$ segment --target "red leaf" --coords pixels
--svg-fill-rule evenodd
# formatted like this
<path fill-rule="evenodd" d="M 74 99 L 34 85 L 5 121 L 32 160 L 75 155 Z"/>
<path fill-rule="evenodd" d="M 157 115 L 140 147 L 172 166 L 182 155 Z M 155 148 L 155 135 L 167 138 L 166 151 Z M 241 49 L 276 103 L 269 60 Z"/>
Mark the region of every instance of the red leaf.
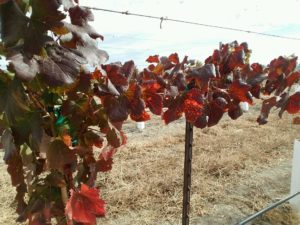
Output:
<path fill-rule="evenodd" d="M 175 98 L 173 102 L 171 102 L 171 103 L 166 111 L 163 113 L 162 118 L 166 124 L 170 124 L 169 123 L 178 119 L 182 116 L 184 109 L 184 105 L 183 107 L 184 100 L 180 96 L 176 98 Z"/>
<path fill-rule="evenodd" d="M 297 57 L 289 58 L 281 56 L 276 59 L 273 59 L 270 63 L 269 68 L 270 66 L 270 71 L 268 75 L 270 80 L 276 80 L 278 76 L 283 75 L 281 74 L 289 75 L 295 68 L 297 64 Z"/>
<path fill-rule="evenodd" d="M 23 183 L 24 182 L 23 167 L 22 159 L 20 155 L 17 151 L 15 151 L 11 154 L 10 158 L 5 161 L 8 166 L 7 165 L 7 170 L 10 175 L 12 184 L 14 186 L 18 186 L 18 185 Z"/>
<path fill-rule="evenodd" d="M 256 74 L 262 74 L 264 69 L 263 70 L 263 66 L 261 64 L 257 63 L 253 63 L 252 65 L 251 63 L 251 67 Z"/>
<path fill-rule="evenodd" d="M 286 79 L 286 83 L 287 87 L 289 87 L 293 85 L 296 81 L 300 79 L 300 72 L 298 71 L 296 72 L 294 72 L 287 77 Z"/>
<path fill-rule="evenodd" d="M 249 104 L 253 104 L 253 100 L 251 95 L 249 91 L 250 91 L 251 87 L 247 84 L 243 82 L 240 80 L 235 80 L 231 85 L 229 89 L 229 93 L 237 100 L 243 102 L 248 102 Z"/>
<path fill-rule="evenodd" d="M 159 56 L 157 55 L 152 55 L 154 56 L 149 56 L 146 60 L 147 62 L 152 63 L 159 63 Z"/>
<path fill-rule="evenodd" d="M 72 188 L 71 192 L 71 196 L 69 200 L 66 205 L 65 211 L 69 219 L 75 220 L 76 222 L 83 223 L 87 225 L 96 225 L 96 217 L 105 215 L 105 207 L 104 209 L 105 202 L 101 199 L 100 198 L 99 192 L 100 191 L 95 188 L 91 188 L 89 187 L 85 184 L 81 184 L 81 188 L 78 192 L 73 190 Z"/>
<path fill-rule="evenodd" d="M 122 65 L 121 69 L 121 73 L 124 74 L 124 75 L 129 81 L 131 78 L 131 77 L 133 74 L 135 70 L 135 65 L 133 61 L 131 60 L 126 62 L 125 61 L 124 65 Z"/>
<path fill-rule="evenodd" d="M 128 117 L 129 112 L 129 103 L 126 97 L 121 96 L 123 97 L 116 98 L 112 96 L 108 96 L 104 98 L 103 99 L 103 105 L 106 111 L 106 113 L 109 118 L 111 122 L 121 122 L 125 121 Z"/>
<path fill-rule="evenodd" d="M 174 54 L 171 54 L 168 58 L 170 61 L 176 64 L 179 64 L 179 60 L 178 55 L 177 53 L 172 53 Z"/>
<path fill-rule="evenodd" d="M 202 114 L 201 116 L 197 118 L 197 120 L 193 123 L 195 127 L 200 128 L 202 129 L 206 127 L 208 122 L 207 120 L 207 116 L 206 114 Z"/>
<path fill-rule="evenodd" d="M 103 140 L 104 141 L 102 137 L 95 132 L 91 130 L 87 131 L 83 136 L 84 136 L 84 142 L 87 146 L 92 147 L 93 145 L 99 148 L 102 148 L 103 144 Z"/>
<path fill-rule="evenodd" d="M 92 74 L 92 79 L 94 79 L 98 80 L 103 77 L 103 75 L 99 69 L 95 69 L 95 70 Z"/>
<path fill-rule="evenodd" d="M 207 64 L 199 68 L 188 71 L 188 75 L 185 77 L 190 81 L 194 79 L 196 80 L 197 85 L 201 87 L 202 93 L 203 93 L 207 92 L 208 88 L 209 81 L 214 78 L 216 77 L 216 70 L 214 64 Z"/>
<path fill-rule="evenodd" d="M 239 104 L 240 103 L 232 103 L 229 108 L 228 110 L 228 114 L 231 119 L 235 120 L 244 114 L 243 113 L 243 112 Z"/>
<path fill-rule="evenodd" d="M 163 100 L 162 96 L 161 96 L 158 94 L 154 93 L 144 92 L 144 98 L 147 108 L 148 106 L 150 110 L 153 114 L 157 115 L 161 115 L 162 114 Z"/>
<path fill-rule="evenodd" d="M 291 114 L 295 114 L 299 112 L 300 110 L 300 92 L 296 92 L 296 93 L 289 97 L 288 102 L 287 100 L 287 104 L 285 108 L 288 113 Z"/>
<path fill-rule="evenodd" d="M 267 123 L 267 119 L 269 115 L 271 108 L 277 105 L 277 103 L 276 96 L 275 96 L 273 97 L 272 97 L 266 100 L 264 100 L 262 106 L 260 115 L 257 120 L 257 121 L 260 125 L 265 124 Z"/>
<path fill-rule="evenodd" d="M 231 70 L 233 70 L 237 67 L 243 67 L 245 64 L 245 53 L 243 48 L 241 47 L 236 47 L 235 51 L 231 53 L 231 56 L 230 54 L 228 65 Z"/>
<path fill-rule="evenodd" d="M 256 85 L 252 87 L 251 88 L 250 92 L 255 98 L 259 99 L 260 97 L 260 93 L 261 89 L 260 85 L 256 84 L 258 85 Z"/>
<path fill-rule="evenodd" d="M 150 120 L 150 115 L 145 111 L 142 112 L 142 113 L 138 115 L 132 114 L 130 114 L 130 118 L 135 121 L 137 122 L 141 122 L 145 121 Z"/>
<path fill-rule="evenodd" d="M 201 92 L 199 89 L 193 88 L 187 94 L 185 98 L 183 108 L 187 121 L 194 123 L 202 114 L 203 105 L 204 105 L 202 97 Z"/>
<path fill-rule="evenodd" d="M 125 135 L 122 131 L 118 131 L 117 129 L 113 128 L 109 130 L 106 137 L 107 140 L 109 145 L 114 146 L 112 147 L 117 148 L 125 144 L 126 143 L 126 139 L 127 139 Z"/>
<path fill-rule="evenodd" d="M 127 77 L 126 77 L 121 73 L 121 69 L 120 66 L 112 64 L 107 64 L 109 65 L 102 65 L 102 67 L 106 72 L 108 77 L 114 85 L 119 86 L 124 86 L 128 85 L 128 81 Z"/>
<path fill-rule="evenodd" d="M 219 97 L 215 99 L 209 104 L 209 111 L 208 118 L 209 116 L 208 123 L 208 127 L 210 127 L 216 125 L 221 119 L 223 115 L 226 110 L 227 105 L 227 101 L 223 98 Z"/>
<path fill-rule="evenodd" d="M 96 167 L 97 171 L 104 172 L 106 172 L 112 169 L 113 160 L 113 156 L 116 152 L 117 150 L 111 146 L 108 146 L 108 148 L 103 150 L 99 156 L 99 158 L 96 162 Z"/>
<path fill-rule="evenodd" d="M 212 57 L 212 63 L 216 65 L 217 63 L 218 65 L 221 59 L 220 52 L 219 50 L 214 50 Z"/>
<path fill-rule="evenodd" d="M 131 109 L 130 117 L 135 121 L 139 122 L 149 120 L 150 118 L 149 114 L 146 113 L 145 110 L 146 105 L 144 101 L 141 97 L 142 97 L 142 90 L 140 85 L 135 84 L 131 84 L 125 94 L 129 101 L 130 111 Z"/>
<path fill-rule="evenodd" d="M 112 168 L 113 160 L 114 159 L 110 158 L 106 160 L 101 159 L 101 160 L 96 161 L 96 170 L 100 172 L 107 172 L 111 170 Z"/>

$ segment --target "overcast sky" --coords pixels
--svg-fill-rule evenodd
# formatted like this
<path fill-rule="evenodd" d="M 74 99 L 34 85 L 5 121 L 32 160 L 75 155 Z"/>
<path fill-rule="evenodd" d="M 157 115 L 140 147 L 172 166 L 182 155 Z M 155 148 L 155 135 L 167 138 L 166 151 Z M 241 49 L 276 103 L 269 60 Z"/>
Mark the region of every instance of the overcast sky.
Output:
<path fill-rule="evenodd" d="M 104 41 L 100 43 L 100 47 L 108 52 L 110 56 L 110 62 L 119 61 L 123 62 L 128 60 L 133 59 L 139 67 L 145 66 L 145 59 L 152 54 L 168 55 L 176 51 L 182 59 L 186 54 L 191 58 L 203 61 L 206 57 L 210 55 L 215 48 L 218 48 L 219 42 L 227 43 L 236 40 L 239 42 L 248 42 L 249 46 L 253 51 L 251 59 L 252 63 L 258 61 L 264 64 L 268 64 L 272 59 L 280 55 L 288 55 L 295 54 L 300 56 L 300 41 L 295 41 L 224 30 L 176 23 L 168 21 L 162 22 L 162 29 L 160 29 L 160 21 L 137 17 L 116 14 L 100 11 L 93 11 L 95 16 L 95 20 L 92 24 L 98 32 L 104 35 Z M 234 27 L 242 29 L 300 38 L 300 0 L 295 0 L 276 1 L 266 0 L 211 0 L 207 1 L 197 0 L 117 0 L 80 0 L 81 5 L 124 11 L 190 21 L 220 26 Z"/>

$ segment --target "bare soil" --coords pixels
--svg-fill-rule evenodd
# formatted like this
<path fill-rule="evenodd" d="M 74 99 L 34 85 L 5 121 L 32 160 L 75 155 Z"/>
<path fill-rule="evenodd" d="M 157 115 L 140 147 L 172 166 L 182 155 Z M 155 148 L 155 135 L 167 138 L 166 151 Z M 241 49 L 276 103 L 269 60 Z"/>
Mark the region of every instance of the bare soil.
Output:
<path fill-rule="evenodd" d="M 257 125 L 256 120 L 258 111 L 247 113 L 236 121 L 225 118 L 218 125 L 211 128 L 199 129 L 194 129 L 194 136 L 191 203 L 190 225 L 233 225 L 249 215 L 263 208 L 289 194 L 292 151 L 294 139 L 300 139 L 300 125 L 292 125 L 292 117 L 284 113 L 283 119 L 278 119 L 277 115 L 271 116 L 269 124 L 261 126 Z M 136 224 L 140 225 L 177 225 L 181 224 L 184 148 L 185 121 L 182 119 L 165 126 L 160 118 L 153 116 L 152 120 L 146 122 L 146 128 L 141 132 L 136 128 L 136 124 L 131 121 L 126 122 L 124 129 L 128 137 L 128 144 L 119 150 L 115 157 L 112 172 L 100 174 L 97 184 L 101 189 L 101 194 L 107 203 L 107 217 L 98 219 L 98 224 L 113 225 L 121 224 L 126 225 Z M 6 172 L 6 166 L 0 160 L 0 224 L 15 224 L 14 204 L 14 190 L 10 185 L 10 180 Z M 257 225 L 296 225 L 300 223 L 288 204 L 284 204 L 251 223 Z"/>

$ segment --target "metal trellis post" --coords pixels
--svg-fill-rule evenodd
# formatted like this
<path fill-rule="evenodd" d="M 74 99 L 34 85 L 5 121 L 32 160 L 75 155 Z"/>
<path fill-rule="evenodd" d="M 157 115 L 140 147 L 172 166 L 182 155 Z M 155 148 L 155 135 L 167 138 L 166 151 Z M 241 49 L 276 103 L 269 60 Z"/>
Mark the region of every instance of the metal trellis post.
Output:
<path fill-rule="evenodd" d="M 184 171 L 184 179 L 183 196 L 183 200 L 182 221 L 182 225 L 189 225 L 190 202 L 191 184 L 191 179 L 192 159 L 192 154 L 193 134 L 193 125 L 190 123 L 186 121 L 185 143 L 185 150 Z"/>

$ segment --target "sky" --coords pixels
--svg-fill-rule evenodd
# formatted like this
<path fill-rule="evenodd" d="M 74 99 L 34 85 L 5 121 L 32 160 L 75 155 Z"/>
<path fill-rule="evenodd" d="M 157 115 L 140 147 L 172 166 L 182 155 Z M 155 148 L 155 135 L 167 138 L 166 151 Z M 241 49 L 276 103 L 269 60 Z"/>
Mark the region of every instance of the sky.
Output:
<path fill-rule="evenodd" d="M 195 59 L 203 61 L 219 46 L 219 42 L 226 43 L 236 40 L 239 42 L 248 42 L 249 46 L 252 51 L 251 62 L 259 62 L 266 65 L 273 59 L 281 55 L 288 56 L 292 54 L 300 56 L 300 41 L 269 37 L 252 34 L 177 23 L 164 20 L 160 29 L 160 21 L 144 18 L 116 14 L 100 11 L 93 10 L 94 16 L 94 20 L 91 24 L 98 32 L 104 36 L 104 41 L 99 42 L 99 48 L 107 51 L 110 56 L 109 62 L 119 61 L 124 62 L 133 59 L 138 67 L 143 69 L 147 64 L 145 61 L 149 55 L 159 54 L 167 56 L 176 51 L 182 59 L 186 54 L 191 59 Z M 190 21 L 220 26 L 230 27 L 292 37 L 300 38 L 300 0 L 287 0 L 283 1 L 267 0 L 210 0 L 208 1 L 196 0 L 99 0 L 80 0 L 81 6 L 89 6 L 129 12 Z"/>

